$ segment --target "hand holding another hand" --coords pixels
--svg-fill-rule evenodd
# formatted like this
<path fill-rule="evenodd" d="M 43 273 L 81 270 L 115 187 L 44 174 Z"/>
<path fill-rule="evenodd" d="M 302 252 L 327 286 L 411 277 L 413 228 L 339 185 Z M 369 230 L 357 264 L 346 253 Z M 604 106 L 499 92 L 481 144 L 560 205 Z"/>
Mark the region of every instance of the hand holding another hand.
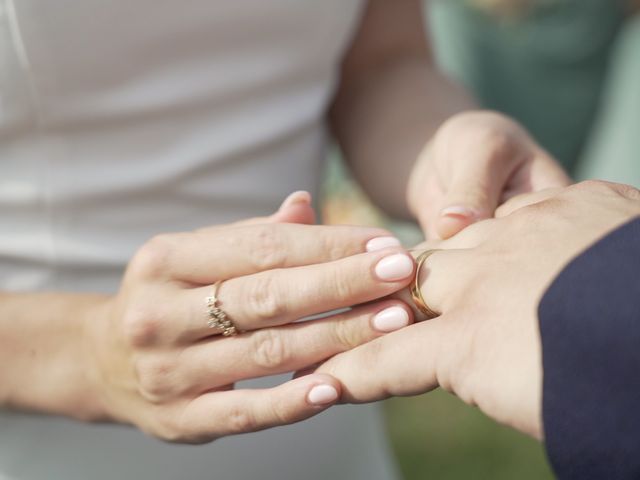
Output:
<path fill-rule="evenodd" d="M 394 395 L 414 395 L 442 386 L 470 404 L 475 405 L 492 418 L 538 438 L 543 436 L 541 421 L 541 398 L 542 368 L 537 309 L 542 296 L 556 276 L 568 262 L 610 231 L 640 214 L 640 191 L 628 186 L 601 182 L 586 182 L 566 188 L 544 191 L 512 198 L 496 212 L 498 218 L 477 223 L 448 240 L 427 243 L 422 247 L 441 249 L 430 256 L 421 270 L 420 282 L 423 295 L 430 308 L 442 314 L 437 318 L 413 325 L 336 356 L 317 369 L 316 373 L 328 374 L 342 382 L 342 401 L 355 403 L 374 401 Z"/>
<path fill-rule="evenodd" d="M 143 246 L 130 263 L 119 293 L 87 312 L 85 327 L 87 368 L 101 418 L 128 423 L 164 440 L 191 443 L 207 442 L 226 435 L 257 430 L 298 421 L 320 412 L 338 400 L 340 383 L 328 375 L 319 373 L 298 378 L 267 390 L 233 390 L 237 381 L 303 369 L 412 322 L 410 310 L 396 299 L 372 302 L 405 287 L 413 277 L 414 261 L 386 231 L 374 228 L 305 225 L 314 219 L 307 194 L 301 199 L 289 199 L 275 216 L 184 233 L 160 235 Z M 205 300 L 212 292 L 212 284 L 219 282 L 218 304 L 242 334 L 226 337 L 207 326 L 208 316 Z M 359 304 L 364 305 L 330 317 L 294 323 L 301 318 Z"/>

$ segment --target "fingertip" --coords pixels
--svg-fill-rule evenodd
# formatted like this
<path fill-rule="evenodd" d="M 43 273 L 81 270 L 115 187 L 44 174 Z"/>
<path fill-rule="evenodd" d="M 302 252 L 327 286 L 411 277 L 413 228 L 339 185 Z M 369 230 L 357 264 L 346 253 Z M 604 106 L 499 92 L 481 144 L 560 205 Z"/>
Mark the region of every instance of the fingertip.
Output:
<path fill-rule="evenodd" d="M 309 404 L 315 407 L 327 407 L 336 403 L 340 399 L 341 390 L 339 382 L 331 376 L 326 374 L 312 374 L 302 378 L 305 378 L 309 383 L 306 399 Z"/>
<path fill-rule="evenodd" d="M 372 252 L 388 248 L 401 247 L 401 243 L 399 239 L 391 235 L 386 235 L 373 238 L 368 241 L 365 246 L 365 250 L 368 252 Z"/>
<path fill-rule="evenodd" d="M 410 282 L 415 271 L 415 261 L 412 255 L 407 250 L 390 247 L 380 251 L 368 252 L 376 256 L 374 271 L 375 278 L 383 282 L 392 283 L 398 283 L 398 288 Z"/>
<path fill-rule="evenodd" d="M 386 306 L 375 314 L 372 320 L 372 325 L 375 330 L 382 333 L 389 333 L 405 327 L 413 323 L 413 314 L 410 308 L 408 308 L 403 302 L 393 302 L 393 303 L 385 305 Z"/>
<path fill-rule="evenodd" d="M 440 213 L 441 217 L 446 217 L 461 218 L 465 219 L 469 218 L 472 219 L 480 217 L 480 213 L 476 210 L 472 208 L 462 205 L 452 205 L 442 209 Z"/>

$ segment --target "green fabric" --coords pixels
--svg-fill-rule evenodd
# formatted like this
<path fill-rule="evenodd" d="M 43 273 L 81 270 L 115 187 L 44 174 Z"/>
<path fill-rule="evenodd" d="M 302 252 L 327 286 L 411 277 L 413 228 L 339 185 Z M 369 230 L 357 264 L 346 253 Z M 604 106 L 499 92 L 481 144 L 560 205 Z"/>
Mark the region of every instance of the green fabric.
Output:
<path fill-rule="evenodd" d="M 431 29 L 438 59 L 444 69 L 457 78 L 478 96 L 483 106 L 504 112 L 516 118 L 532 132 L 535 138 L 570 170 L 576 165 L 591 128 L 604 82 L 611 50 L 624 19 L 621 0 L 538 0 L 535 8 L 521 19 L 500 19 L 494 15 L 489 15 L 471 6 L 464 0 L 432 0 L 431 5 Z"/>
<path fill-rule="evenodd" d="M 628 23 L 619 39 L 612 57 L 609 79 L 605 88 L 601 111 L 576 176 L 581 179 L 596 178 L 630 184 L 640 188 L 640 16 Z"/>

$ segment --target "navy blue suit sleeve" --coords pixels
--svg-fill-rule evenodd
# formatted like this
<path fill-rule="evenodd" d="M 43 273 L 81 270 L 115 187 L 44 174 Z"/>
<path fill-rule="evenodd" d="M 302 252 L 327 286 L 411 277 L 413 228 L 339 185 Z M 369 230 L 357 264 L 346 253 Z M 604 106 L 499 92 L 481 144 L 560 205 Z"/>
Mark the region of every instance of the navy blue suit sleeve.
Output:
<path fill-rule="evenodd" d="M 545 294 L 539 306 L 539 317 L 542 347 L 544 377 L 543 384 L 543 417 L 547 454 L 558 477 L 563 480 L 618 479 L 640 479 L 640 219 L 636 219 L 611 233 L 571 262 L 555 280 Z"/>

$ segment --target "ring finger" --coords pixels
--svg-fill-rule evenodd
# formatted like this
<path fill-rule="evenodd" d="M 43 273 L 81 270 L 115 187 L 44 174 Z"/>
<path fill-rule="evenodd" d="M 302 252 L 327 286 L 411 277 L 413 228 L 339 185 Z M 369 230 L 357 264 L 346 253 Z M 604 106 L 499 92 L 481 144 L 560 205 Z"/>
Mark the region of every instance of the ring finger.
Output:
<path fill-rule="evenodd" d="M 466 286 L 473 283 L 471 276 L 476 275 L 476 271 L 471 265 L 473 257 L 470 249 L 443 249 L 434 251 L 423 263 L 418 273 L 420 290 L 424 301 L 430 310 L 440 314 L 449 312 L 456 304 L 461 295 L 466 295 Z M 393 296 L 404 301 L 410 305 L 415 305 L 407 288 Z M 417 321 L 425 316 L 414 309 Z"/>

